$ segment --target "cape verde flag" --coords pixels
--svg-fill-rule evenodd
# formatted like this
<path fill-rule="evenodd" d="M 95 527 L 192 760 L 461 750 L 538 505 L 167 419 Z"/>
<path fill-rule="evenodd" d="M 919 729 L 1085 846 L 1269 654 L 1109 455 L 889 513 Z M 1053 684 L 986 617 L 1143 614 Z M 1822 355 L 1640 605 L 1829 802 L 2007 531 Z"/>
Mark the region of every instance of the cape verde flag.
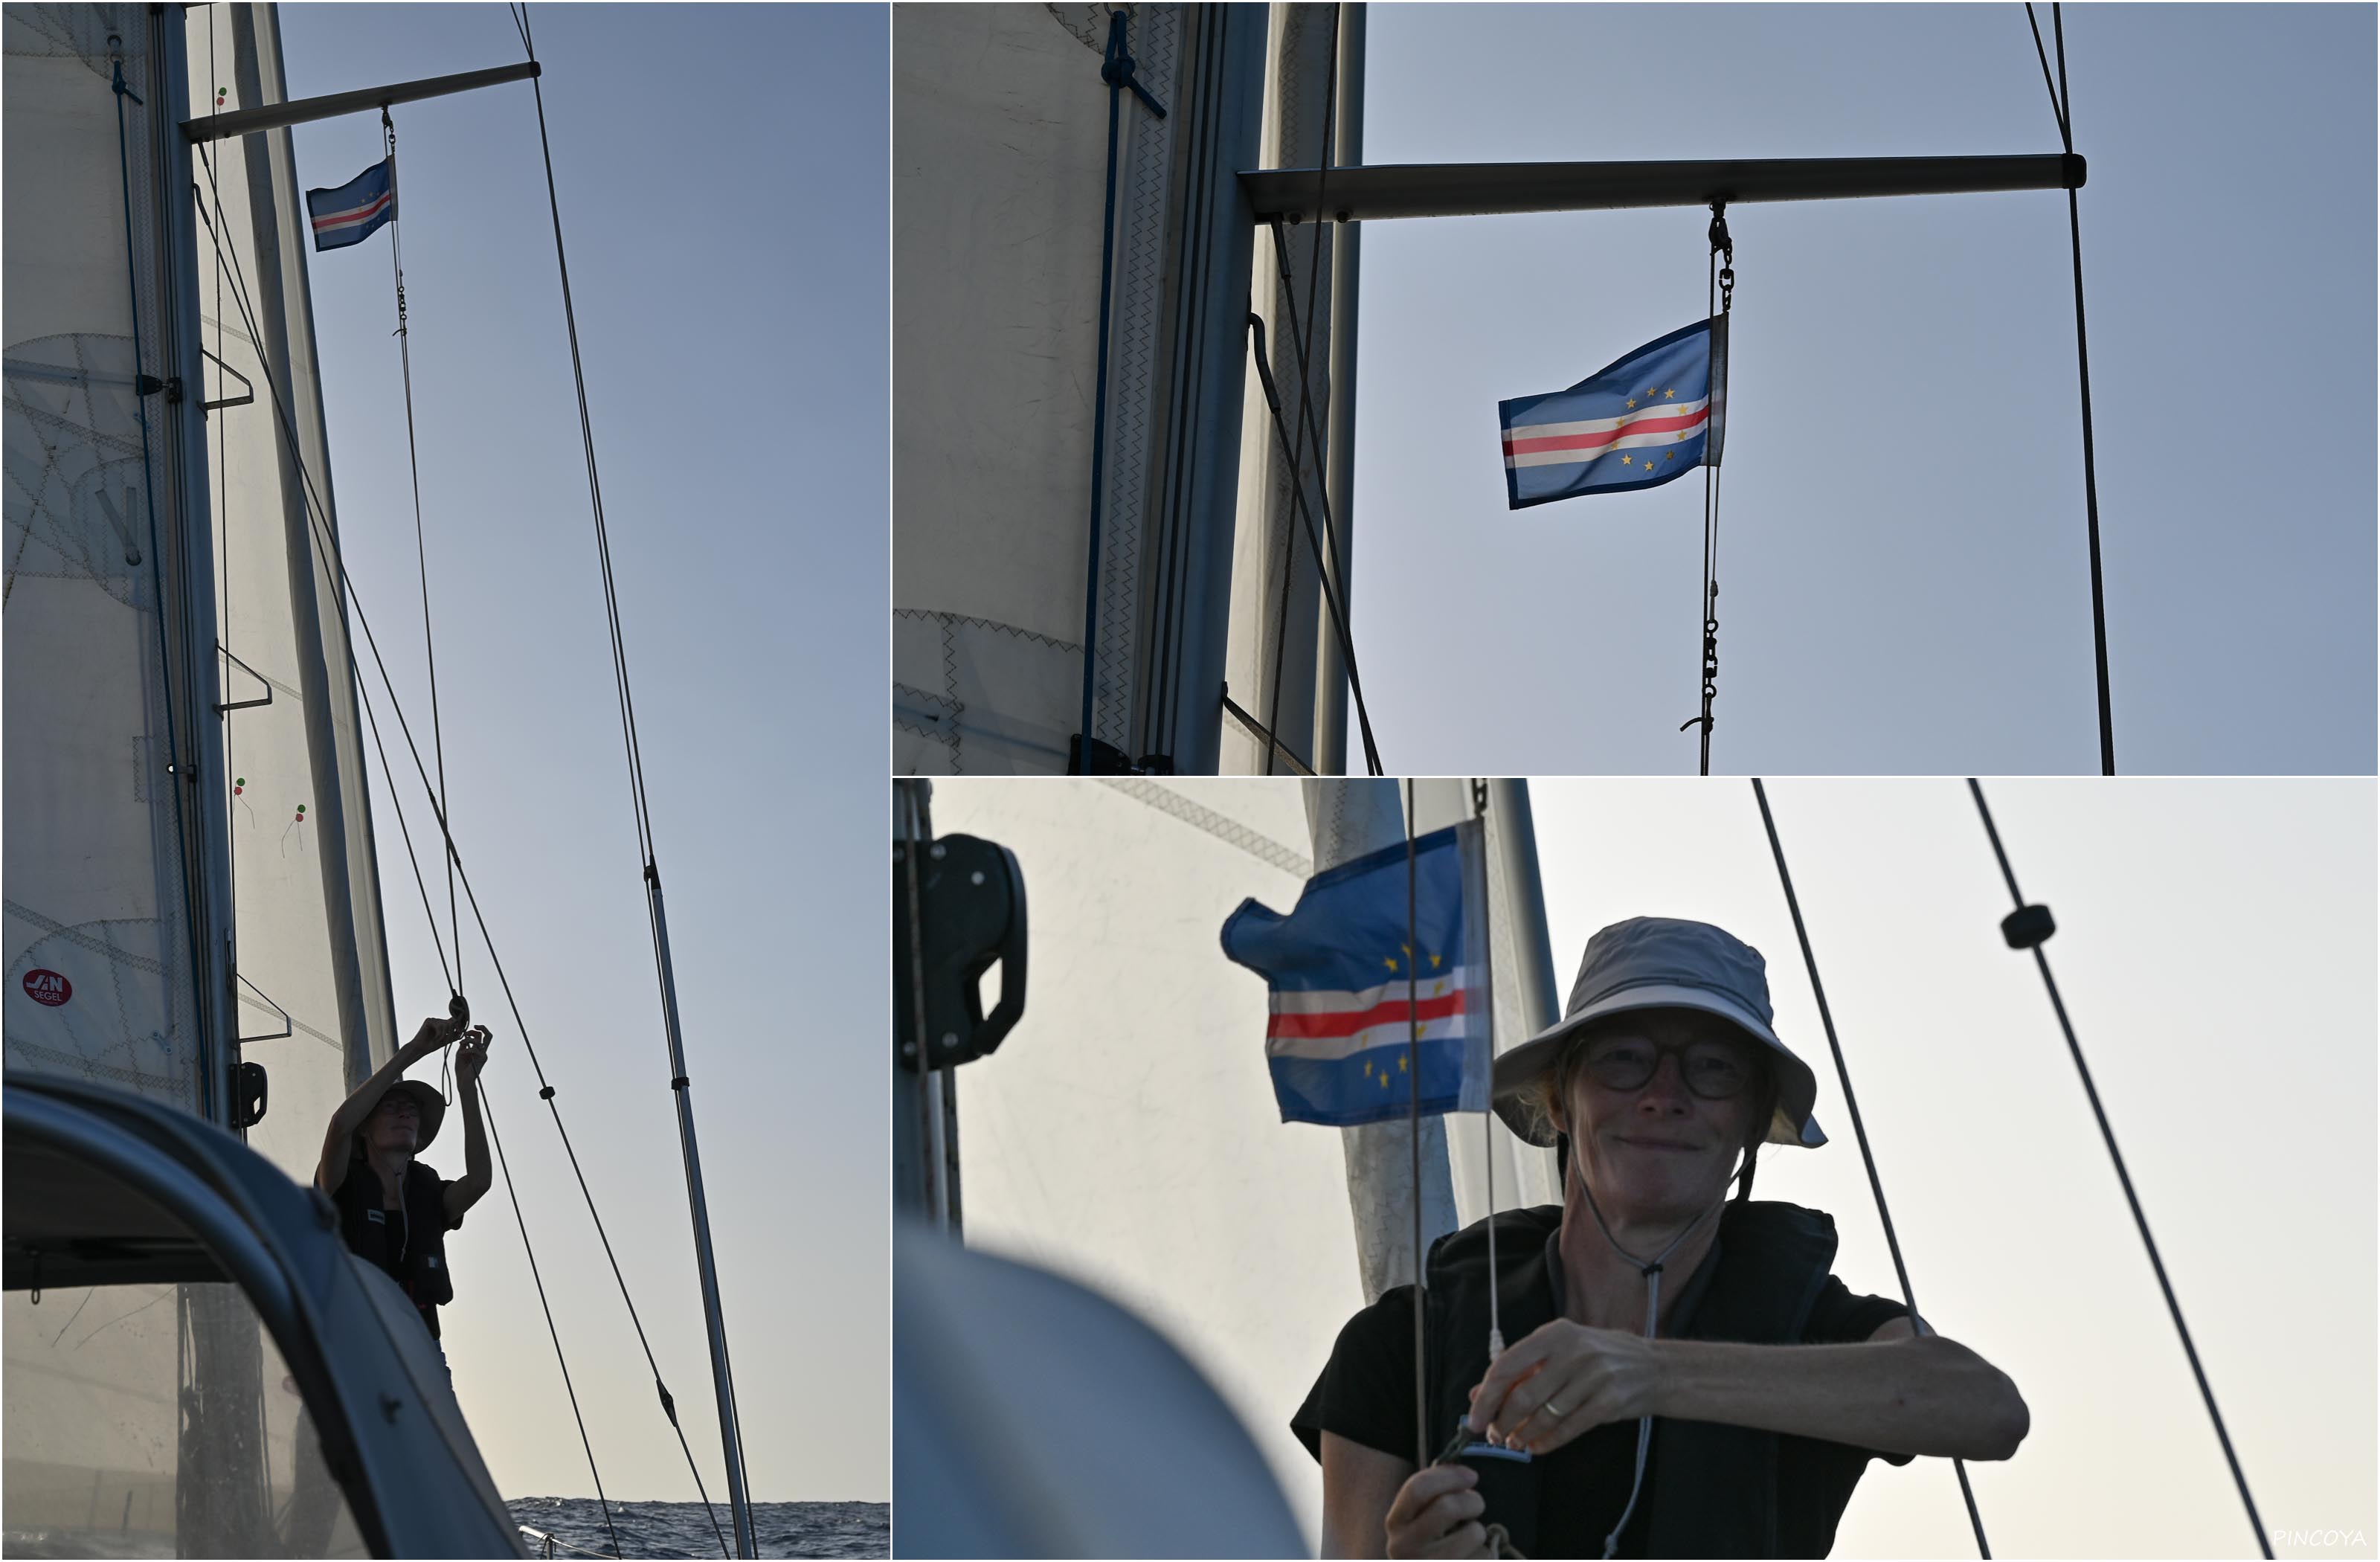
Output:
<path fill-rule="evenodd" d="M 1269 986 L 1269 1063 L 1283 1120 L 1344 1126 L 1405 1117 L 1411 1109 L 1415 1081 L 1409 1013 L 1419 1018 L 1419 1100 L 1422 1113 L 1487 1110 L 1492 1052 L 1492 991 L 1487 941 L 1485 856 L 1479 822 L 1466 821 L 1414 841 L 1414 941 L 1408 948 L 1408 848 L 1400 842 L 1311 877 L 1287 917 L 1248 899 L 1225 922 L 1220 938 L 1228 958 L 1265 976 Z"/>
<path fill-rule="evenodd" d="M 1500 402 L 1510 509 L 1589 494 L 1645 488 L 1670 482 L 1698 465 L 1718 466 L 1724 426 L 1728 316 L 1721 314 L 1687 326 L 1644 346 L 1567 390 Z"/>
<path fill-rule="evenodd" d="M 335 189 L 310 189 L 305 193 L 317 252 L 359 243 L 395 215 L 396 192 L 393 156 L 370 168 L 346 184 Z"/>

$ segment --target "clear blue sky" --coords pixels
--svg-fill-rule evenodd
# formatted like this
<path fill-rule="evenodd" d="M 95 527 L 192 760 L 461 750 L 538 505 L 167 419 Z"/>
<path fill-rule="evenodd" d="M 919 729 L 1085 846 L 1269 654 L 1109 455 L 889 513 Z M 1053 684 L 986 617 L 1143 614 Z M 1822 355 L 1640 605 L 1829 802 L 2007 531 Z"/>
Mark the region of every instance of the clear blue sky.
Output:
<path fill-rule="evenodd" d="M 2081 201 L 2118 760 L 2126 772 L 2371 774 L 2374 753 L 2374 13 L 2370 6 L 2080 6 L 2065 17 L 2077 147 L 2091 163 Z M 2046 192 L 1742 206 L 1730 214 L 1739 273 L 1723 514 L 1717 770 L 1825 773 L 2095 773 L 2098 754 L 2066 201 Z M 1364 233 L 1354 619 L 1375 726 L 1391 773 L 1692 773 L 1699 655 L 1701 482 L 1506 512 L 1495 437 L 1498 399 L 1563 387 L 1704 310 L 1707 213 L 1682 210 L 1374 223 Z M 1369 163 L 2046 153 L 2059 143 L 2021 6 L 1372 7 L 1366 156 Z"/>
<path fill-rule="evenodd" d="M 537 6 L 533 16 L 676 965 L 689 1065 L 755 1494 L 766 1499 L 888 1497 L 884 925 L 888 16 L 881 6 Z M 448 775 L 457 836 L 707 1481 L 722 1495 L 703 1335 L 532 102 L 525 83 L 396 110 L 413 370 Z M 311 261 L 337 506 L 360 596 L 393 659 L 418 732 L 429 718 L 386 238 Z M 509 1019 L 502 1016 L 487 1077 L 609 1493 L 677 1499 L 694 1495 Z M 499 1191 L 452 1241 L 457 1294 L 445 1334 L 462 1402 L 504 1493 L 592 1495 L 511 1214 Z M 304 95 L 515 62 L 521 45 L 502 6 L 286 6 L 282 12 L 290 92 Z M 444 991 L 381 778 L 372 778 L 399 1017 L 438 1009 Z M 338 185 L 381 155 L 374 116 L 298 129 L 300 183 Z M 484 955 L 469 953 L 466 982 L 482 1015 L 500 1007 Z M 418 837 L 430 822 L 416 786 L 404 795 Z M 431 1156 L 452 1176 L 460 1140 Z"/>

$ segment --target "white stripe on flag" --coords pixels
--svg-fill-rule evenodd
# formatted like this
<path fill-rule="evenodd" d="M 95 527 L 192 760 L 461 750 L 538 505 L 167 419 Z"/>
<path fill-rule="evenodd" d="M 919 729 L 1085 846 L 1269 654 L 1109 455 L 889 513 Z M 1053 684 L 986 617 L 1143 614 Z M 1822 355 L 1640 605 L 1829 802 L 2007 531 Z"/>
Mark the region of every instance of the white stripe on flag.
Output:
<path fill-rule="evenodd" d="M 1589 449 L 1554 449 L 1509 455 L 1505 464 L 1511 469 L 1560 465 L 1582 465 L 1600 458 L 1609 452 L 1649 448 L 1672 447 L 1703 436 L 1708 426 L 1705 423 L 1691 430 L 1625 435 L 1609 444 Z"/>
<path fill-rule="evenodd" d="M 1506 440 L 1521 440 L 1609 432 L 1625 424 L 1647 418 L 1690 415 L 1707 408 L 1708 397 L 1692 401 L 1658 402 L 1617 417 L 1597 420 L 1514 426 L 1506 430 L 1503 436 Z"/>
<path fill-rule="evenodd" d="M 1408 979 L 1401 976 L 1375 987 L 1359 991 L 1305 991 L 1277 990 L 1271 995 L 1270 1013 L 1315 1014 L 1360 1012 L 1385 1002 L 1404 1000 L 1408 994 Z M 1417 984 L 1417 996 L 1424 1001 L 1452 992 L 1462 974 L 1459 969 L 1450 969 L 1440 974 L 1422 978 Z"/>
<path fill-rule="evenodd" d="M 1363 1052 L 1402 1053 L 1414 1039 L 1406 1019 L 1401 1019 L 1365 1029 L 1346 1036 L 1321 1038 L 1269 1038 L 1266 1048 L 1268 1056 L 1294 1057 L 1318 1061 L 1338 1061 Z M 1466 1035 L 1464 1016 L 1457 1015 L 1424 1021 L 1419 1028 L 1419 1041 L 1462 1040 Z"/>

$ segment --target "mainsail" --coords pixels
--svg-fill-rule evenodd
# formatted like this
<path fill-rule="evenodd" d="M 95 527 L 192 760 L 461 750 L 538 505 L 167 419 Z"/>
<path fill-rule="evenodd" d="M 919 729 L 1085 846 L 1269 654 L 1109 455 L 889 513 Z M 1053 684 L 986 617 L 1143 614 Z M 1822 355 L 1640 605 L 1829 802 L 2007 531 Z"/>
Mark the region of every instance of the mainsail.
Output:
<path fill-rule="evenodd" d="M 13 6 L 7 10 L 6 462 L 6 1044 L 8 1063 L 132 1089 L 231 1127 L 235 1066 L 260 1062 L 269 1077 L 268 1108 L 249 1138 L 296 1177 L 310 1176 L 330 1109 L 395 1043 L 345 614 L 330 551 L 335 534 L 288 131 L 212 147 L 191 166 L 198 207 L 176 185 L 181 72 L 234 108 L 283 100 L 276 17 L 270 6 L 224 6 L 157 28 L 139 7 Z M 128 96 L 115 92 L 111 49 L 121 55 Z"/>
<path fill-rule="evenodd" d="M 211 564 L 220 631 L 227 852 L 234 886 L 241 1056 L 267 1068 L 272 1105 L 248 1139 L 299 1180 L 310 1178 L 332 1109 L 396 1046 L 349 628 L 334 548 L 337 532 L 307 275 L 307 233 L 290 131 L 285 128 L 200 147 L 194 173 L 204 217 L 198 230 L 196 286 L 211 403 L 205 433 L 215 545 Z M 192 92 L 234 110 L 285 102 L 277 11 L 270 6 L 227 5 L 192 13 L 187 25 Z"/>
<path fill-rule="evenodd" d="M 197 79 L 236 108 L 283 98 L 276 21 L 270 6 L 12 6 L 6 10 L 6 855 L 7 1066 L 133 1092 L 246 1136 L 293 1178 L 310 1178 L 332 1106 L 391 1049 L 393 1029 L 343 610 L 331 568 L 328 474 L 287 131 L 193 160 L 180 127 Z M 276 1339 L 241 1288 L 184 1261 L 131 1282 L 55 1285 L 43 1310 L 42 1244 L 68 1253 L 131 1205 L 83 1191 L 59 1195 L 31 1240 L 11 1214 L 6 1499 L 12 1544 L 226 1555 L 344 1555 L 359 1546 Z"/>
<path fill-rule="evenodd" d="M 1033 902 L 1032 993 L 1023 1019 L 995 1055 L 955 1070 L 965 1234 L 969 1244 L 1016 1255 L 1091 1284 L 1153 1323 L 1202 1368 L 1251 1430 L 1310 1533 L 1318 1530 L 1319 1476 L 1287 1426 L 1343 1322 L 1381 1288 L 1411 1278 L 1411 1181 L 1402 1125 L 1340 1131 L 1280 1121 L 1264 1059 L 1265 983 L 1225 960 L 1217 939 L 1225 917 L 1248 895 L 1286 909 L 1309 873 L 1401 826 L 1399 789 L 1390 783 L 1112 780 L 1068 787 L 981 778 L 937 785 L 932 801 L 935 835 L 974 834 L 1014 850 Z M 1514 857 L 1528 842 L 1523 784 L 1495 783 L 1489 789 L 1490 908 L 1499 1045 L 1524 1039 L 1549 996 L 1534 876 Z M 1447 1119 L 1424 1178 L 1439 1191 L 1425 1211 L 1440 1227 L 1486 1213 L 1487 1137 L 1478 1115 Z M 1496 1128 L 1496 1204 L 1544 1202 L 1552 1184 L 1547 1153 L 1517 1145 Z M 1468 782 L 1417 783 L 1418 825 L 1434 829 L 1473 811 Z"/>
<path fill-rule="evenodd" d="M 150 23 L 140 6 L 12 6 L 6 9 L 6 1050 L 7 1065 L 99 1081 L 211 1116 L 223 1097 L 225 1057 L 205 938 L 206 793 L 191 743 L 199 729 L 182 601 L 187 490 L 164 382 L 179 373 L 165 310 L 173 291 L 158 204 L 165 186 L 149 110 L 122 102 L 115 81 L 152 104 L 163 100 Z"/>

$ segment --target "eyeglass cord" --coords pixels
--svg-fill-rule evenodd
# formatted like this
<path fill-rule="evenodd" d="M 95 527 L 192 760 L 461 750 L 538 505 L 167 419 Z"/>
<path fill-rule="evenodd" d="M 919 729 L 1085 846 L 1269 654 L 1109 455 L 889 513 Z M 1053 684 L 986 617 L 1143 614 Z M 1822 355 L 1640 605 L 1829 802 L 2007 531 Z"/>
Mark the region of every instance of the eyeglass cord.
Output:
<path fill-rule="evenodd" d="M 1657 1338 L 1659 1300 L 1660 1276 L 1666 1261 L 1691 1236 L 1724 1207 L 1724 1197 L 1689 1225 L 1650 1262 L 1641 1259 L 1618 1243 L 1581 1172 L 1578 1185 L 1599 1229 L 1615 1252 L 1638 1268 L 1647 1283 L 1647 1300 L 1644 1337 Z M 1649 1414 L 1640 1417 L 1632 1487 L 1626 1506 L 1606 1540 L 1602 1556 L 1606 1562 L 1616 1556 L 1621 1538 L 1637 1506 L 1647 1462 L 1653 1418 Z"/>

